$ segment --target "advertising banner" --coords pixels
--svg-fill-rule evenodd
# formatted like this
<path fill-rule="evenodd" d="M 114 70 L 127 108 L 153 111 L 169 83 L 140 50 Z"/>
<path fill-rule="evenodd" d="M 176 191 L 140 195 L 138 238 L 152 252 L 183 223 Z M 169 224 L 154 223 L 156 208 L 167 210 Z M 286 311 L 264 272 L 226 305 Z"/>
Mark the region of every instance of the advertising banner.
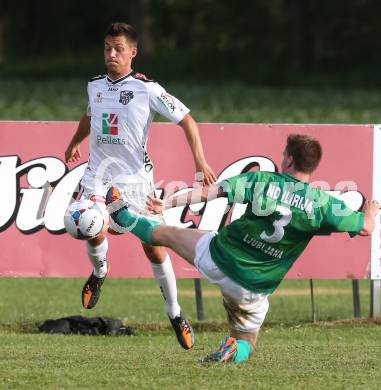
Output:
<path fill-rule="evenodd" d="M 88 156 L 88 143 L 86 139 L 81 146 L 82 160 L 75 164 L 64 164 L 64 152 L 77 126 L 77 122 L 0 122 L 0 241 L 2 249 L 0 256 L 0 276 L 22 276 L 81 277 L 88 276 L 91 271 L 91 265 L 87 258 L 85 242 L 73 239 L 64 231 L 63 218 L 66 209 L 78 190 L 78 184 L 85 169 Z M 373 197 L 374 126 L 366 125 L 215 124 L 199 124 L 206 158 L 220 180 L 250 170 L 279 171 L 287 136 L 291 133 L 302 133 L 314 136 L 321 142 L 323 149 L 323 159 L 312 179 L 313 184 L 344 200 L 351 209 L 360 210 L 364 200 Z M 315 237 L 288 274 L 288 278 L 368 278 L 370 272 L 371 238 L 351 238 L 346 234 L 334 234 L 330 236 Z M 165 196 L 198 185 L 193 159 L 183 131 L 179 126 L 165 123 L 154 123 L 151 128 L 147 151 L 154 165 L 154 177 L 158 195 Z M 170 225 L 210 230 L 216 230 L 243 214 L 246 205 L 232 204 L 227 215 L 225 211 L 229 206 L 227 200 L 221 198 L 206 203 L 185 207 L 178 207 L 165 212 L 166 223 Z M 111 265 L 110 277 L 153 277 L 151 267 L 136 237 L 127 234 L 109 237 L 109 258 Z M 171 251 L 176 276 L 180 278 L 199 277 L 199 273 Z"/>

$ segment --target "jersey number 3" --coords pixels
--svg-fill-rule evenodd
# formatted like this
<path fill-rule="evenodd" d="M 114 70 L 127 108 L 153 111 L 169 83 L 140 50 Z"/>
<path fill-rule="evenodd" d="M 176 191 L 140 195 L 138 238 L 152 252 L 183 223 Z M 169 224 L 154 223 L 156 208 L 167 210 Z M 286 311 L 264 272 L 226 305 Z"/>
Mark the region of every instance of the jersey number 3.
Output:
<path fill-rule="evenodd" d="M 281 214 L 281 218 L 279 220 L 275 220 L 273 223 L 274 230 L 273 234 L 269 235 L 264 231 L 260 234 L 260 238 L 265 241 L 271 243 L 275 243 L 280 241 L 283 237 L 285 233 L 283 228 L 290 223 L 292 217 L 292 213 L 290 209 L 284 206 L 278 205 L 275 210 L 280 214 Z"/>

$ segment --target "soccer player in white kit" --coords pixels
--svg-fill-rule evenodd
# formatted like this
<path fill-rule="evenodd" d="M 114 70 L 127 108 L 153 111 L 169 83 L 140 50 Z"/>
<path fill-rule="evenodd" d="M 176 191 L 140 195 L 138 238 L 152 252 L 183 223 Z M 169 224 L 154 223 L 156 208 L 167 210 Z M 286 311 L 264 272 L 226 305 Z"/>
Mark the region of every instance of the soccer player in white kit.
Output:
<path fill-rule="evenodd" d="M 90 154 L 87 168 L 81 181 L 81 196 L 102 203 L 109 188 L 113 186 L 117 187 L 130 206 L 138 212 L 145 208 L 147 196 L 153 194 L 153 164 L 146 151 L 146 144 L 150 125 L 157 112 L 183 128 L 195 161 L 196 170 L 202 173 L 204 185 L 212 184 L 217 178 L 205 159 L 197 125 L 189 113 L 189 109 L 175 97 L 169 94 L 159 84 L 132 70 L 132 61 L 137 53 L 137 34 L 132 26 L 122 23 L 113 23 L 107 29 L 104 40 L 104 57 L 108 75 L 94 77 L 88 84 L 88 112 L 82 116 L 77 129 L 65 153 L 65 162 L 76 162 L 81 158 L 80 143 L 90 134 Z M 143 249 L 151 263 L 154 275 L 158 282 L 166 303 L 167 312 L 179 342 L 183 348 L 188 349 L 194 345 L 194 334 L 191 326 L 184 316 L 178 303 L 176 281 L 171 261 L 165 248 L 152 246 L 142 242 Z M 107 259 L 108 242 L 105 233 L 87 241 L 87 252 L 94 269 L 82 290 L 82 303 L 85 308 L 90 309 L 95 306 L 99 298 L 101 287 L 106 277 L 109 267 Z"/>

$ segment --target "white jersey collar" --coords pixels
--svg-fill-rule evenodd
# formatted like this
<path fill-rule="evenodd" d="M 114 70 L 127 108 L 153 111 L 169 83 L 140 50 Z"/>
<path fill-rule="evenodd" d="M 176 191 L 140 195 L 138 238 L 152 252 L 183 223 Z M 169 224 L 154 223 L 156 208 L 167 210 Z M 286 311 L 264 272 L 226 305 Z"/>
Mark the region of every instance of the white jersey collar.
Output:
<path fill-rule="evenodd" d="M 128 77 L 133 73 L 133 71 L 132 69 L 129 73 L 122 77 L 116 80 L 113 80 L 107 75 L 106 79 L 108 83 L 110 83 L 114 85 L 124 80 Z"/>

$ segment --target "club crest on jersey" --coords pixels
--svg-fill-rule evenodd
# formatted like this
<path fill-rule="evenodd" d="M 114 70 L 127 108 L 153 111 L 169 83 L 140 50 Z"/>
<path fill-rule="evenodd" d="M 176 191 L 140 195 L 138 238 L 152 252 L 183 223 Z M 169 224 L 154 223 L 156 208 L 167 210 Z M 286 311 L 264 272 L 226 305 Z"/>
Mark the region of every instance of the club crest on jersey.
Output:
<path fill-rule="evenodd" d="M 131 101 L 129 100 L 132 100 L 134 96 L 133 91 L 129 91 L 123 90 L 124 91 L 120 91 L 120 98 L 119 103 L 123 103 L 121 104 L 126 105 Z"/>

